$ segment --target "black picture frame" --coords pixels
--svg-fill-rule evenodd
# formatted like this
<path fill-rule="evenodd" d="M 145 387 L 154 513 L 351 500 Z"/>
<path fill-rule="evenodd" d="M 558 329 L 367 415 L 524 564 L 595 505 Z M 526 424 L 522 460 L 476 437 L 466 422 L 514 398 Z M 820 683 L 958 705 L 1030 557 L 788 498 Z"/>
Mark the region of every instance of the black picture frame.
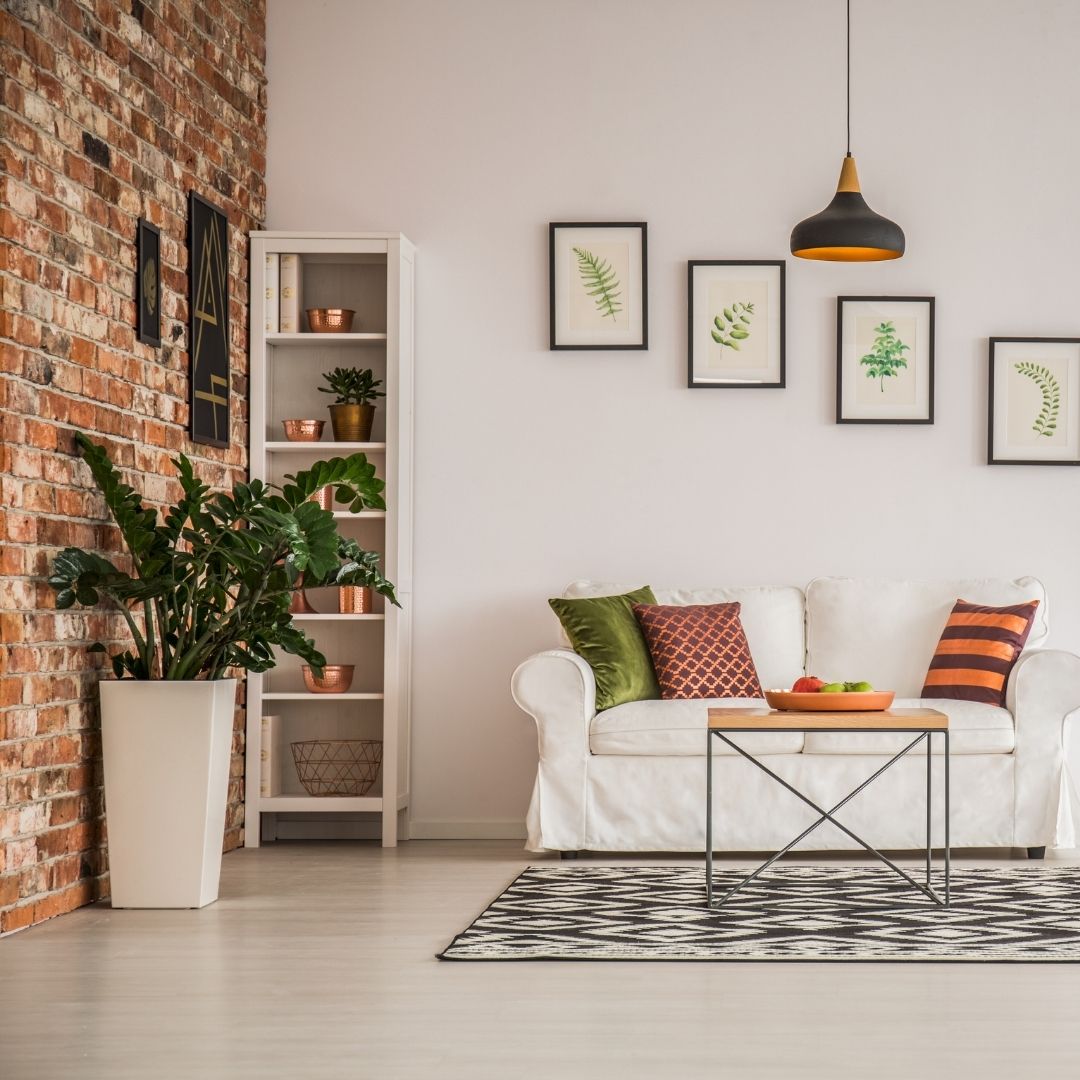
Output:
<path fill-rule="evenodd" d="M 786 260 L 752 259 L 718 260 L 688 260 L 687 267 L 687 386 L 691 389 L 784 389 L 786 385 Z M 779 377 L 777 381 L 763 382 L 749 382 L 745 380 L 695 382 L 694 343 L 694 286 L 695 268 L 705 266 L 752 266 L 756 267 L 767 266 L 776 267 L 779 272 Z"/>
<path fill-rule="evenodd" d="M 1062 337 L 1013 337 L 996 336 L 988 338 L 988 394 L 987 425 L 987 465 L 1036 466 L 1080 466 L 1080 457 L 1073 459 L 1051 459 L 1043 460 L 1004 458 L 995 458 L 994 432 L 995 422 L 995 388 L 996 354 L 997 346 L 1003 344 L 1060 344 L 1075 345 L 1080 349 L 1080 338 Z"/>
<path fill-rule="evenodd" d="M 139 218 L 137 223 L 136 246 L 136 324 L 137 339 L 141 342 L 156 347 L 161 345 L 160 229 L 145 219 Z"/>
<path fill-rule="evenodd" d="M 836 424 L 932 425 L 935 421 L 935 340 L 936 336 L 935 321 L 935 296 L 895 296 L 859 295 L 859 296 L 837 296 L 836 346 Z M 874 418 L 844 417 L 843 384 L 844 304 L 862 302 L 927 305 L 929 342 L 928 353 L 928 407 L 926 416 L 915 418 Z"/>
<path fill-rule="evenodd" d="M 189 269 L 190 291 L 189 348 L 189 435 L 193 442 L 227 448 L 230 442 L 230 357 L 228 257 L 229 252 L 228 217 L 224 211 L 192 190 L 189 194 Z"/>
<path fill-rule="evenodd" d="M 647 223 L 642 221 L 618 221 L 604 222 L 582 221 L 549 222 L 549 351 L 631 351 L 648 349 L 648 284 Z M 641 233 L 641 332 L 639 341 L 608 344 L 591 343 L 583 344 L 559 340 L 557 310 L 556 279 L 556 254 L 557 234 L 559 229 L 585 229 L 590 230 L 613 229 L 639 229 Z"/>

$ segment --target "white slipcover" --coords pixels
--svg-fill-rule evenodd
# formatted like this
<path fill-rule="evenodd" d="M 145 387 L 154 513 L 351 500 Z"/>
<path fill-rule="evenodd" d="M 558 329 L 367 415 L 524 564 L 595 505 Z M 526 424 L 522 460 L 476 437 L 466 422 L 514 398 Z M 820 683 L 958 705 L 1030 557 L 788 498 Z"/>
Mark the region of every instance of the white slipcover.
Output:
<path fill-rule="evenodd" d="M 713 603 L 739 600 L 747 636 L 763 686 L 788 686 L 808 668 L 822 677 L 867 678 L 877 686 L 898 690 L 898 706 L 925 704 L 949 713 L 952 757 L 952 842 L 955 847 L 1074 846 L 1077 791 L 1065 756 L 1070 721 L 1080 716 L 1080 656 L 1033 648 L 1046 642 L 1048 627 L 1044 588 L 1035 578 L 922 583 L 825 578 L 812 581 L 806 592 L 790 587 L 678 589 L 653 587 L 660 603 Z M 565 648 L 540 652 L 520 665 L 511 680 L 515 701 L 536 720 L 539 738 L 539 768 L 527 820 L 529 850 L 693 851 L 704 849 L 706 714 L 711 701 L 633 702 L 597 714 L 593 672 L 579 656 Z M 950 606 L 958 599 L 997 605 L 1043 600 L 1026 650 L 1010 677 L 1006 709 L 964 702 L 916 698 Z M 714 745 L 714 832 L 717 850 L 762 850 L 780 847 L 814 820 L 810 809 L 722 743 Z M 745 748 L 821 804 L 838 801 L 903 745 L 903 736 L 763 733 L 739 738 Z M 922 751 L 897 763 L 843 809 L 839 818 L 869 841 L 886 849 L 918 848 L 924 841 L 926 760 Z M 828 824 L 813 832 L 803 847 L 850 849 L 854 842 Z M 574 582 L 566 596 L 614 595 L 643 584 Z M 934 746 L 935 800 L 941 798 L 943 761 Z"/>

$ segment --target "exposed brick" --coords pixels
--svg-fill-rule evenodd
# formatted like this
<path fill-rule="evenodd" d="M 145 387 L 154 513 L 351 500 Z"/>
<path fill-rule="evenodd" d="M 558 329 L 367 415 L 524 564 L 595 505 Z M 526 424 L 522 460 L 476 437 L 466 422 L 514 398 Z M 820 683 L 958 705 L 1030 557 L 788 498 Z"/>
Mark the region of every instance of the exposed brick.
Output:
<path fill-rule="evenodd" d="M 96 434 L 128 481 L 158 504 L 177 496 L 171 457 L 179 450 L 194 458 L 203 481 L 216 487 L 244 478 L 246 466 L 247 233 L 261 226 L 265 205 L 265 0 L 200 0 L 196 4 L 134 0 L 21 0 L 0 5 L 0 395 L 0 725 L 0 933 L 41 921 L 108 893 L 96 685 L 103 658 L 85 651 L 89 641 L 125 642 L 124 620 L 108 609 L 58 611 L 46 579 L 57 548 L 71 544 L 99 551 L 121 566 L 129 566 L 119 535 L 74 448 L 75 430 Z M 234 446 L 226 452 L 191 445 L 187 437 L 188 353 L 187 196 L 192 187 L 224 207 L 230 222 L 230 317 L 233 329 Z M 161 229 L 161 300 L 164 345 L 156 350 L 135 341 L 135 219 L 143 214 Z M 242 839 L 243 710 L 238 711 L 224 848 L 235 848 Z"/>

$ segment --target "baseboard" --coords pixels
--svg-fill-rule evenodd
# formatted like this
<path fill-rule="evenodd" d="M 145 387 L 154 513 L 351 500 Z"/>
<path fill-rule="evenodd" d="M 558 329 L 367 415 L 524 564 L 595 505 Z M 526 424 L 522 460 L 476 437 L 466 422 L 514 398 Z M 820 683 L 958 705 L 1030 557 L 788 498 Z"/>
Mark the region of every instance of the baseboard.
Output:
<path fill-rule="evenodd" d="M 480 840 L 485 839 L 524 840 L 526 836 L 525 822 L 519 819 L 467 821 L 457 820 L 446 820 L 424 821 L 414 819 L 409 824 L 409 839 L 443 839 Z"/>

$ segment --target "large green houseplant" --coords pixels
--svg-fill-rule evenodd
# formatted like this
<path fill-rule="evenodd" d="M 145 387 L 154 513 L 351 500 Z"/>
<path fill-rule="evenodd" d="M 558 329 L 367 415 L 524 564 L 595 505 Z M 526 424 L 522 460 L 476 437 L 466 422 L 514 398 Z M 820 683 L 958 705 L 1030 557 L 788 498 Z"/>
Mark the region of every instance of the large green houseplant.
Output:
<path fill-rule="evenodd" d="M 301 578 L 306 586 L 356 582 L 360 575 L 395 605 L 394 586 L 378 570 L 378 556 L 338 533 L 333 514 L 310 499 L 319 488 L 331 484 L 338 500 L 354 511 L 384 509 L 383 483 L 363 454 L 321 461 L 275 485 L 256 480 L 235 485 L 232 492 L 212 491 L 196 477 L 192 463 L 184 454 L 175 459 L 182 494 L 161 516 L 124 482 L 103 448 L 80 433 L 75 437 L 125 544 L 130 567 L 71 546 L 55 556 L 50 579 L 59 609 L 106 602 L 118 609 L 126 622 L 131 645 L 110 656 L 115 679 L 101 682 L 102 726 L 112 896 L 114 907 L 200 907 L 217 897 L 237 684 L 230 670 L 265 671 L 276 665 L 275 648 L 300 657 L 319 674 L 326 662 L 313 641 L 293 624 L 288 607 Z M 92 651 L 109 651 L 98 641 Z"/>

